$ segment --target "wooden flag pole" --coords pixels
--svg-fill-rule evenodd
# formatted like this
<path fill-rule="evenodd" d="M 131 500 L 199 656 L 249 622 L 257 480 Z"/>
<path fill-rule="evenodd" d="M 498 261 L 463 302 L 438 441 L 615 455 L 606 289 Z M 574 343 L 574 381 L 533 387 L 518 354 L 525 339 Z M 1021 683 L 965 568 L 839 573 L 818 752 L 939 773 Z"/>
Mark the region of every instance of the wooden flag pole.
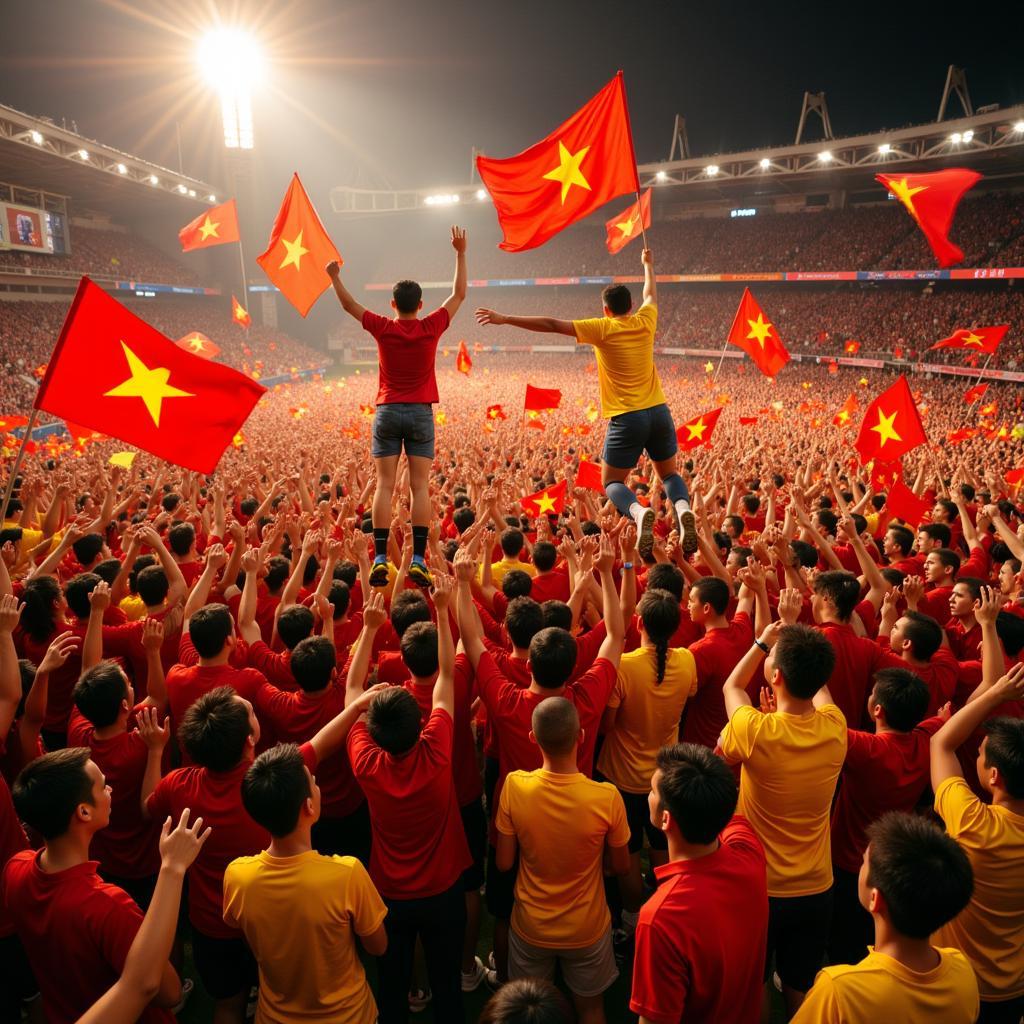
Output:
<path fill-rule="evenodd" d="M 646 231 L 644 224 L 644 220 L 641 197 L 639 189 L 635 193 L 637 201 L 638 212 L 640 217 L 641 231 L 643 246 L 645 250 L 649 248 L 647 240 Z"/>
<path fill-rule="evenodd" d="M 30 414 L 23 438 L 6 484 L 2 504 L 0 508 L 0 523 L 6 521 L 8 508 L 12 495 L 15 481 L 19 473 L 25 452 L 26 445 L 30 439 L 38 414 L 38 409 L 33 407 Z"/>
<path fill-rule="evenodd" d="M 990 362 L 995 352 L 990 352 L 973 386 L 977 386 L 981 381 L 988 368 Z"/>
<path fill-rule="evenodd" d="M 239 237 L 238 247 L 240 260 L 241 282 L 243 297 L 245 300 L 245 309 L 248 314 L 249 299 L 247 289 L 247 281 L 243 245 Z M 249 315 L 251 321 L 251 312 Z"/>

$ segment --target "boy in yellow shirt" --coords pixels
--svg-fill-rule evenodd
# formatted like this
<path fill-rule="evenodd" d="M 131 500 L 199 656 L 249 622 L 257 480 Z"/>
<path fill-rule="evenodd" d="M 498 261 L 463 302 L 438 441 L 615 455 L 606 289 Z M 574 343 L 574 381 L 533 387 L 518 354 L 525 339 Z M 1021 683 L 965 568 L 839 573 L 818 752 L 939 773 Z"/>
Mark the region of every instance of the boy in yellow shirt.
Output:
<path fill-rule="evenodd" d="M 874 918 L 875 945 L 860 963 L 823 968 L 794 1019 L 792 1024 L 879 1024 L 890 1021 L 906 1024 L 972 1024 L 979 1008 L 978 985 L 969 961 L 958 950 L 931 945 L 930 936 L 961 911 L 969 901 L 972 888 L 972 869 L 963 848 L 924 818 L 890 811 L 868 828 L 869 841 L 859 876 L 859 900 Z"/>
<path fill-rule="evenodd" d="M 509 943 L 509 977 L 553 979 L 556 965 L 560 961 L 564 980 L 572 993 L 580 1024 L 604 1024 L 603 992 L 618 978 L 611 938 L 611 921 L 604 893 L 603 866 L 606 851 L 615 874 L 624 875 L 629 869 L 629 827 L 622 798 L 613 785 L 592 781 L 577 770 L 577 748 L 583 737 L 576 706 L 561 696 L 542 700 L 533 711 L 530 737 L 543 752 L 543 768 L 533 771 L 512 771 L 505 780 L 496 817 L 498 870 L 511 871 L 518 853 L 520 857 Z"/>

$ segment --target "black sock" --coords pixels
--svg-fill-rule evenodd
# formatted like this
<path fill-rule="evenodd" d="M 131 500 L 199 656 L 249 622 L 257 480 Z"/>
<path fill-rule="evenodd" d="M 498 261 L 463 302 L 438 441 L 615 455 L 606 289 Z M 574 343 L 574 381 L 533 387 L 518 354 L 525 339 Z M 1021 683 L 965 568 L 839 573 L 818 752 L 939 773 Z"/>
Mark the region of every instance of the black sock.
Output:
<path fill-rule="evenodd" d="M 375 557 L 386 556 L 387 552 L 387 544 L 390 532 L 390 528 L 373 528 Z"/>
<path fill-rule="evenodd" d="M 412 527 L 413 541 L 413 555 L 423 557 L 425 556 L 427 542 L 429 530 L 428 526 L 414 526 Z"/>

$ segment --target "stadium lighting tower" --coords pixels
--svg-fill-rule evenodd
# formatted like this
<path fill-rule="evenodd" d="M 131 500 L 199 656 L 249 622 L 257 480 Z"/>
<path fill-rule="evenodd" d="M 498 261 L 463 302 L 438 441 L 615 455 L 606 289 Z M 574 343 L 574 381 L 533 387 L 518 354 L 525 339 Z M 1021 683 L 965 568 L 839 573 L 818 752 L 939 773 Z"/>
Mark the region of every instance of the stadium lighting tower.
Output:
<path fill-rule="evenodd" d="M 1020 133 L 1024 133 L 1024 120 L 1015 122 L 1013 127 L 1015 131 Z"/>
<path fill-rule="evenodd" d="M 197 63 L 205 79 L 218 93 L 221 104 L 225 146 L 229 149 L 252 150 L 254 142 L 252 107 L 252 91 L 264 74 L 264 62 L 261 50 L 256 40 L 246 32 L 234 28 L 222 27 L 211 31 L 201 40 L 197 53 Z"/>

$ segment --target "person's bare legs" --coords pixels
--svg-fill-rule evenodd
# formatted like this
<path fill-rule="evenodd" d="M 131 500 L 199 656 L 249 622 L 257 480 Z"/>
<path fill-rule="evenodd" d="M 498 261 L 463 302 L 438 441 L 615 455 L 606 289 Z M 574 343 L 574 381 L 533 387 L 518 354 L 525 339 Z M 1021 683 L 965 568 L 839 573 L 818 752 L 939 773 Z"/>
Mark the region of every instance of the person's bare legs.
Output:
<path fill-rule="evenodd" d="M 376 481 L 372 507 L 372 522 L 374 534 L 375 556 L 370 578 L 371 585 L 375 587 L 383 587 L 387 585 L 389 576 L 387 566 L 387 544 L 390 531 L 392 514 L 392 501 L 400 455 L 374 457 L 376 472 Z"/>
<path fill-rule="evenodd" d="M 622 515 L 633 519 L 637 526 L 638 540 L 637 550 L 642 558 L 649 558 L 653 549 L 653 529 L 655 517 L 653 510 L 644 507 L 638 502 L 635 493 L 624 483 L 633 470 L 612 466 L 602 463 L 602 481 L 606 495 Z"/>
<path fill-rule="evenodd" d="M 432 581 L 425 563 L 425 555 L 431 517 L 431 506 L 429 492 L 429 475 L 433 460 L 427 457 L 410 455 L 407 460 L 411 501 L 411 518 L 413 541 L 413 556 L 409 571 L 409 578 L 421 586 L 430 586 Z"/>
<path fill-rule="evenodd" d="M 578 1024 L 606 1024 L 603 994 L 595 996 L 582 996 L 572 993 L 573 1001 L 576 1009 Z"/>

